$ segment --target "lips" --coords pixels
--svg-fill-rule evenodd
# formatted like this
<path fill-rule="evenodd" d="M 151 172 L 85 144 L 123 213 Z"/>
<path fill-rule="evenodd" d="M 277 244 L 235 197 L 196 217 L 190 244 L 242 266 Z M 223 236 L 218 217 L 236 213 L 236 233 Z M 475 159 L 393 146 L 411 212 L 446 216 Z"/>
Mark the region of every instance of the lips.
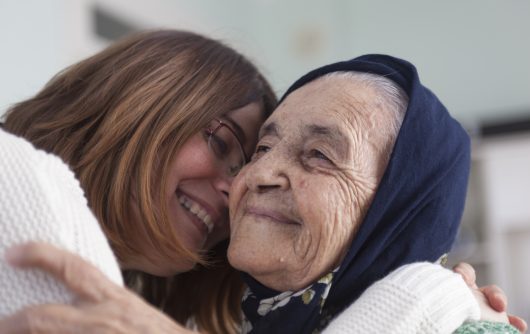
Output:
<path fill-rule="evenodd" d="M 291 217 L 294 215 L 286 214 L 278 210 L 255 206 L 247 206 L 246 211 L 245 209 L 245 214 L 267 219 L 277 223 L 283 224 L 294 225 L 302 225 L 301 220 Z"/>

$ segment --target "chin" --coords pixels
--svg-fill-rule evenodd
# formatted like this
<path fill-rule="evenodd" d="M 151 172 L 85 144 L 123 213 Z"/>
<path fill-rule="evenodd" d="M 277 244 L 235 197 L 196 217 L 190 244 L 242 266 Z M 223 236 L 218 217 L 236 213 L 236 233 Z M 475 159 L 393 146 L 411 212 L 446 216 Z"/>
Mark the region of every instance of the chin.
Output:
<path fill-rule="evenodd" d="M 234 249 L 233 251 L 232 243 L 230 243 L 228 248 L 227 251 L 227 258 L 230 265 L 236 269 L 241 270 L 242 270 L 240 267 L 240 260 L 238 256 L 236 255 Z"/>
<path fill-rule="evenodd" d="M 256 256 L 248 255 L 249 252 L 240 249 L 236 250 L 230 247 L 229 248 L 227 254 L 228 260 L 231 266 L 238 270 L 246 273 L 251 276 L 262 284 L 273 289 L 278 290 L 284 287 L 283 285 L 278 285 L 276 281 L 276 277 L 270 263 L 259 261 L 255 261 L 257 260 Z"/>
<path fill-rule="evenodd" d="M 249 252 L 243 249 L 236 247 L 232 247 L 232 244 L 230 244 L 227 251 L 227 256 L 229 264 L 236 269 L 247 273 L 251 275 L 255 272 L 255 270 L 259 263 L 255 261 L 255 257 L 251 255 L 249 257 Z"/>

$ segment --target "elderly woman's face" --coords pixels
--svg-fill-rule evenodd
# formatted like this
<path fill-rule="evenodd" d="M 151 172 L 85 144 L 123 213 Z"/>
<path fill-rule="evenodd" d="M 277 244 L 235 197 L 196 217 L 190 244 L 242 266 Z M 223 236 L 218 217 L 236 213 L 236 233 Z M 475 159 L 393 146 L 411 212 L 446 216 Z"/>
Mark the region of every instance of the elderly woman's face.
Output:
<path fill-rule="evenodd" d="M 280 291 L 296 290 L 307 286 L 340 264 L 371 201 L 387 162 L 381 157 L 379 128 L 384 121 L 374 109 L 380 108 L 373 90 L 341 77 L 330 79 L 319 79 L 296 90 L 283 102 L 261 128 L 259 143 L 251 162 L 245 167 L 234 181 L 230 194 L 231 240 L 228 255 L 233 266 L 250 274 L 264 285 Z"/>

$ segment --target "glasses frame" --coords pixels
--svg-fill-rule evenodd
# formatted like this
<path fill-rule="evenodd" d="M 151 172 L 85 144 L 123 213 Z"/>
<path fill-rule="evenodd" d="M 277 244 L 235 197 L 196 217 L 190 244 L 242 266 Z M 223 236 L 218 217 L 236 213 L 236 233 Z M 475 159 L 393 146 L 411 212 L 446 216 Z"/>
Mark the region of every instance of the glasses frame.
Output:
<path fill-rule="evenodd" d="M 205 130 L 208 136 L 208 142 L 207 140 L 208 149 L 212 152 L 210 141 L 217 131 L 223 127 L 226 127 L 232 134 L 236 140 L 239 147 L 240 153 L 242 154 L 243 160 L 242 165 L 238 167 L 237 171 L 235 174 L 231 172 L 232 166 L 229 166 L 229 170 L 228 175 L 233 176 L 237 175 L 237 174 L 241 169 L 249 160 L 247 155 L 244 150 L 243 144 L 242 144 L 240 139 L 233 128 L 228 124 L 216 118 L 212 119 L 218 123 L 213 129 L 207 127 Z"/>

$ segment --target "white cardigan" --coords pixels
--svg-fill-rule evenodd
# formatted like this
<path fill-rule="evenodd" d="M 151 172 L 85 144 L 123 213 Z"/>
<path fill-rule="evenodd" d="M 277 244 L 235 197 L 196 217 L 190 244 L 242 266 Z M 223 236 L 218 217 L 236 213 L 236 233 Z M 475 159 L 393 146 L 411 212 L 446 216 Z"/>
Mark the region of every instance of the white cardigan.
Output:
<path fill-rule="evenodd" d="M 78 182 L 67 166 L 57 157 L 36 149 L 26 141 L 0 129 L 0 307 L 0 319 L 26 306 L 44 303 L 71 303 L 74 296 L 60 283 L 47 274 L 34 269 L 30 270 L 15 269 L 6 263 L 4 253 L 10 246 L 28 241 L 44 241 L 66 249 L 79 255 L 96 266 L 113 281 L 118 284 L 123 285 L 119 266 L 97 221 L 91 212 Z"/>
<path fill-rule="evenodd" d="M 67 166 L 59 158 L 36 149 L 26 141 L 0 130 L 0 319 L 26 306 L 44 303 L 72 303 L 73 297 L 63 285 L 44 273 L 36 270 L 19 270 L 5 264 L 4 253 L 8 247 L 25 241 L 36 240 L 48 242 L 77 254 L 95 265 L 115 283 L 123 285 L 118 264 L 98 223 L 91 212 L 78 182 Z M 478 304 L 459 275 L 434 264 L 420 263 L 402 267 L 372 286 L 353 304 L 341 314 L 326 328 L 325 333 L 450 333 L 466 319 L 477 319 L 479 314 Z"/>
<path fill-rule="evenodd" d="M 436 264 L 422 262 L 410 264 L 399 268 L 386 277 L 370 286 L 356 301 L 332 321 L 323 333 L 330 334 L 362 333 L 367 334 L 438 334 L 451 333 L 459 327 L 465 320 L 478 320 L 480 316 L 479 306 L 471 291 L 460 275 L 455 273 Z"/>

